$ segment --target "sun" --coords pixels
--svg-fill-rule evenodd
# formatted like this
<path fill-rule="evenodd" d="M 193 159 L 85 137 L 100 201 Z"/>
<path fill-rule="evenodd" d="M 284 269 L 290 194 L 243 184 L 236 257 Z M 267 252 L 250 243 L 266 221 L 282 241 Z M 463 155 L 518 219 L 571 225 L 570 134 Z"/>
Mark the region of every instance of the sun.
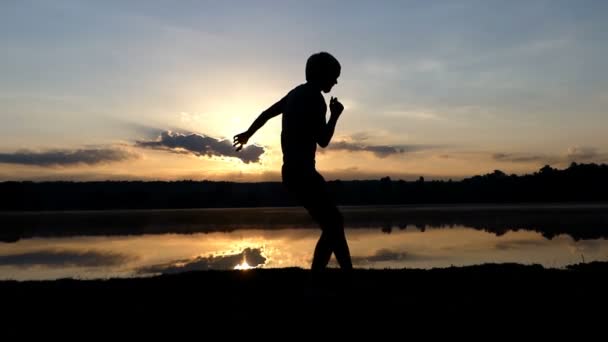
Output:
<path fill-rule="evenodd" d="M 241 264 L 237 264 L 234 268 L 236 270 L 247 270 L 255 268 L 255 267 L 250 266 L 247 262 L 245 255 Z"/>

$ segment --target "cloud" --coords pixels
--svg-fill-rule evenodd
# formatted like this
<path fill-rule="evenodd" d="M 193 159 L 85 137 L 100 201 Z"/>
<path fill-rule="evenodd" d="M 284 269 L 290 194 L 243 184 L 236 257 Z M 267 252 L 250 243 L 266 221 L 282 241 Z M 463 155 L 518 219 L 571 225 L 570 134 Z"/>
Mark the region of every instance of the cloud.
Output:
<path fill-rule="evenodd" d="M 522 163 L 528 163 L 551 164 L 557 162 L 558 158 L 542 155 L 531 154 L 515 153 L 492 153 L 492 158 L 497 161 L 505 162 Z"/>
<path fill-rule="evenodd" d="M 590 147 L 582 147 L 575 146 L 568 148 L 566 158 L 568 162 L 585 162 L 601 160 L 605 160 L 606 156 L 599 153 L 596 148 Z"/>
<path fill-rule="evenodd" d="M 500 250 L 518 250 L 531 247 L 535 248 L 545 246 L 547 242 L 540 240 L 529 240 L 519 239 L 521 240 L 500 241 L 495 244 L 495 249 Z"/>
<path fill-rule="evenodd" d="M 405 63 L 402 61 L 380 60 L 376 59 L 372 60 L 368 60 L 362 63 L 361 69 L 365 72 L 375 76 L 389 77 L 393 77 L 401 75 L 424 73 L 432 73 L 444 70 L 447 66 L 444 61 L 434 58 L 417 58 Z"/>
<path fill-rule="evenodd" d="M 367 256 L 353 256 L 352 260 L 354 264 L 371 264 L 380 262 L 403 261 L 416 261 L 433 259 L 433 257 L 420 255 L 404 252 L 393 251 L 389 249 L 378 249 L 373 255 Z"/>
<path fill-rule="evenodd" d="M 374 145 L 368 146 L 360 144 L 347 142 L 348 141 L 338 141 L 340 142 L 335 142 L 330 145 L 330 150 L 344 150 L 354 152 L 361 151 L 365 151 L 374 153 L 377 157 L 384 158 L 390 155 L 403 153 L 404 151 L 398 148 L 392 146 L 384 145 Z"/>
<path fill-rule="evenodd" d="M 545 165 L 558 164 L 568 164 L 572 162 L 603 162 L 607 160 L 608 156 L 605 154 L 599 153 L 597 149 L 592 147 L 579 147 L 575 146 L 567 149 L 566 153 L 562 155 L 550 155 L 526 153 L 492 153 L 492 159 L 503 162 L 522 163 L 533 163 Z"/>
<path fill-rule="evenodd" d="M 404 260 L 409 258 L 409 254 L 404 252 L 398 252 L 392 251 L 388 249 L 379 249 L 374 255 L 366 257 L 368 261 L 375 262 L 391 261 L 400 260 Z"/>
<path fill-rule="evenodd" d="M 328 150 L 340 150 L 352 152 L 370 152 L 380 158 L 385 158 L 389 156 L 429 149 L 434 147 L 426 145 L 397 145 L 393 146 L 389 145 L 373 145 L 364 143 L 365 140 L 368 140 L 369 136 L 366 132 L 361 132 L 349 137 L 344 140 L 333 142 L 328 146 Z M 320 151 L 324 153 L 324 150 Z"/>
<path fill-rule="evenodd" d="M 180 260 L 166 264 L 157 265 L 141 268 L 138 272 L 142 274 L 159 274 L 171 274 L 190 271 L 209 270 L 231 270 L 246 260 L 247 264 L 253 267 L 260 267 L 264 265 L 267 258 L 263 256 L 261 248 L 245 248 L 242 252 L 235 254 L 215 255 L 211 255 L 207 257 L 199 257 L 192 259 Z"/>
<path fill-rule="evenodd" d="M 143 135 L 143 137 L 148 138 L 152 138 L 156 137 L 164 131 L 154 126 L 126 120 L 122 119 L 115 119 L 117 129 L 122 128 L 127 130 L 131 133 L 135 132 L 139 135 Z"/>
<path fill-rule="evenodd" d="M 206 136 L 192 133 L 186 134 L 169 131 L 164 131 L 156 140 L 150 141 L 137 141 L 136 146 L 140 147 L 167 150 L 176 153 L 189 153 L 198 156 L 221 156 L 232 157 L 240 159 L 245 163 L 254 163 L 259 162 L 259 158 L 264 152 L 264 148 L 259 146 L 253 145 L 247 146 L 237 153 L 230 140 L 220 140 Z"/>
<path fill-rule="evenodd" d="M 119 253 L 92 251 L 49 250 L 38 251 L 19 254 L 0 255 L 0 266 L 12 266 L 24 268 L 33 266 L 62 267 L 99 267 L 120 265 L 133 260 L 137 259 L 136 257 Z"/>
<path fill-rule="evenodd" d="M 601 253 L 602 248 L 603 244 L 601 240 L 583 240 L 579 241 L 571 241 L 568 246 L 568 250 L 569 250 L 571 254 L 577 255 L 597 255 Z"/>
<path fill-rule="evenodd" d="M 102 148 L 98 149 L 57 150 L 51 150 L 40 152 L 26 150 L 22 150 L 12 153 L 0 153 L 0 163 L 29 165 L 42 166 L 68 166 L 80 164 L 92 165 L 97 164 L 122 161 L 137 158 L 137 154 L 126 150 L 109 148 Z"/>
<path fill-rule="evenodd" d="M 386 116 L 402 118 L 416 119 L 425 121 L 432 120 L 444 120 L 444 118 L 433 112 L 426 110 L 415 110 L 409 111 L 402 110 L 398 111 L 388 111 L 384 113 Z"/>
<path fill-rule="evenodd" d="M 363 141 L 368 140 L 371 136 L 369 132 L 358 132 L 351 135 L 351 138 L 356 141 Z"/>

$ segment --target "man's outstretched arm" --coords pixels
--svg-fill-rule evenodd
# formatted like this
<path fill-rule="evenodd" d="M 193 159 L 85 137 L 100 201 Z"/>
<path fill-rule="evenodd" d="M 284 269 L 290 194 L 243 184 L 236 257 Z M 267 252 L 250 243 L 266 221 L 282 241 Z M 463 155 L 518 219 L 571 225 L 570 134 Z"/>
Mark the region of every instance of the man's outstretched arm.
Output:
<path fill-rule="evenodd" d="M 280 100 L 264 111 L 258 116 L 246 132 L 241 133 L 235 136 L 234 135 L 233 146 L 236 147 L 236 151 L 240 151 L 243 147 L 243 145 L 247 143 L 250 137 L 258 130 L 270 119 L 282 113 L 286 99 L 286 96 Z"/>
<path fill-rule="evenodd" d="M 338 119 L 344 109 L 343 105 L 336 98 L 332 97 L 330 101 L 330 109 L 331 115 L 329 121 L 321 127 L 317 141 L 319 145 L 323 148 L 327 147 L 333 136 Z"/>

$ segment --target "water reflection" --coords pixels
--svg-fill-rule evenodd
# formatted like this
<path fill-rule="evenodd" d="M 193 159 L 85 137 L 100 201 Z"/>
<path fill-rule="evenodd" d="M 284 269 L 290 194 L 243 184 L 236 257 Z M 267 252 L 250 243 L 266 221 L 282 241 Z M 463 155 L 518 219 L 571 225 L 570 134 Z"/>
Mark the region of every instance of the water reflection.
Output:
<path fill-rule="evenodd" d="M 69 250 L 58 250 L 51 249 L 47 250 L 41 250 L 16 254 L 0 255 L 0 266 L 11 266 L 23 268 L 42 266 L 52 268 L 79 267 L 101 267 L 118 266 L 136 259 L 136 256 L 112 252 L 91 251 Z"/>
<path fill-rule="evenodd" d="M 138 270 L 137 273 L 142 274 L 170 274 L 190 271 L 213 270 L 221 270 L 244 269 L 258 268 L 264 266 L 266 259 L 261 248 L 246 248 L 238 253 L 231 253 L 216 255 L 211 255 L 204 257 L 200 256 L 193 259 L 186 259 L 163 264 L 144 267 Z"/>
<path fill-rule="evenodd" d="M 237 208 L 230 209 L 156 210 L 140 210 L 89 212 L 70 212 L 0 213 L 0 240 L 9 243 L 36 237 L 107 236 L 179 233 L 186 234 L 220 232 L 254 229 L 273 230 L 291 228 L 318 228 L 302 208 Z M 351 229 L 361 229 L 378 228 L 387 233 L 413 226 L 423 231 L 432 227 L 451 228 L 463 226 L 492 233 L 499 236 L 511 231 L 534 231 L 549 239 L 565 234 L 576 240 L 608 238 L 608 205 L 536 205 L 502 206 L 386 207 L 343 207 L 346 226 Z"/>
<path fill-rule="evenodd" d="M 52 279 L 68 277 L 85 278 L 128 277 L 197 270 L 230 269 L 247 264 L 252 267 L 274 268 L 279 267 L 297 267 L 308 268 L 319 233 L 318 229 L 301 229 L 288 228 L 271 230 L 250 229 L 227 232 L 117 236 L 90 236 L 63 238 L 40 238 L 22 239 L 15 243 L 0 243 L 0 279 Z M 512 262 L 526 264 L 541 264 L 547 267 L 559 267 L 583 261 L 608 260 L 608 241 L 604 239 L 596 240 L 576 240 L 567 235 L 559 235 L 549 239 L 534 231 L 510 231 L 500 235 L 464 226 L 454 226 L 448 229 L 435 227 L 422 230 L 411 225 L 388 233 L 381 232 L 383 227 L 346 229 L 355 267 L 364 268 L 429 268 L 479 264 L 491 262 Z"/>

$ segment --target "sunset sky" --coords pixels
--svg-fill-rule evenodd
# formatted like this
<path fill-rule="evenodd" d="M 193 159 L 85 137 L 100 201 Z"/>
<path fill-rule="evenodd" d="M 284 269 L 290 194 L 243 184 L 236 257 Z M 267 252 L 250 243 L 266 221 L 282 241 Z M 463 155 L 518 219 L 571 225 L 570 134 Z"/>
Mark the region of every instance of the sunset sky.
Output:
<path fill-rule="evenodd" d="M 171 1 L 2 0 L 0 8 L 0 180 L 206 179 L 236 181 L 280 181 L 280 117 L 274 118 L 253 136 L 247 148 L 237 154 L 232 147 L 232 136 L 245 131 L 261 112 L 303 81 L 305 61 L 313 52 L 328 51 L 340 60 L 343 70 L 337 86 L 324 97 L 337 96 L 345 106 L 330 147 L 317 150 L 317 168 L 328 179 L 377 179 L 387 175 L 395 179 L 456 179 L 500 169 L 508 173 L 531 173 L 546 164 L 562 168 L 573 162 L 608 162 L 608 66 L 608 2 L 600 0 L 431 1 Z"/>

